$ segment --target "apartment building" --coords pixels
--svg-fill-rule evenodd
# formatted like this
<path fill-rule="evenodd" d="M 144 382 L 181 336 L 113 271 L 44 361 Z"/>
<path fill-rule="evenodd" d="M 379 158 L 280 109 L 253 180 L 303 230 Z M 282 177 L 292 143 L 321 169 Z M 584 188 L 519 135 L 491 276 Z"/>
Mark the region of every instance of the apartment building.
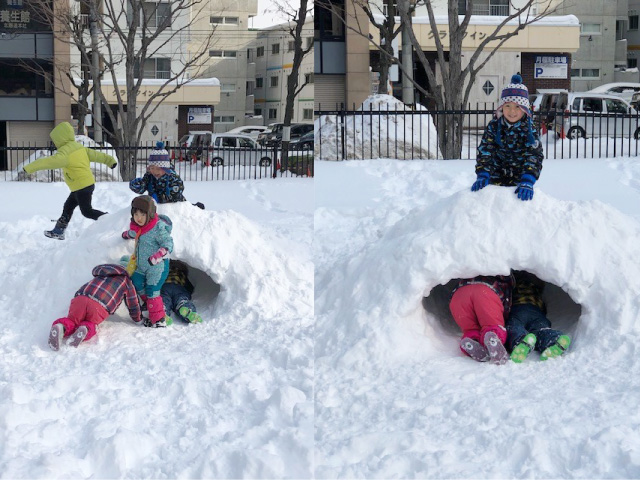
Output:
<path fill-rule="evenodd" d="M 71 99 L 55 88 L 69 81 L 55 73 L 54 63 L 63 64 L 68 61 L 68 46 L 56 40 L 53 34 L 53 25 L 42 20 L 36 9 L 39 3 L 34 0 L 0 0 L 0 63 L 2 67 L 0 78 L 0 145 L 16 145 L 27 144 L 43 146 L 49 144 L 49 133 L 56 122 L 69 119 Z M 12 169 L 11 160 L 5 152 L 0 151 L 0 170 Z"/>
<path fill-rule="evenodd" d="M 639 27 L 640 9 L 640 0 L 629 0 L 628 5 L 629 9 L 628 13 L 627 34 L 626 32 L 627 42 L 627 69 L 638 69 L 640 66 L 640 31 Z M 640 82 L 640 77 L 637 70 L 634 74 L 635 80 L 630 80 L 633 81 Z"/>
<path fill-rule="evenodd" d="M 214 40 L 209 48 L 209 53 L 199 78 L 217 78 L 220 82 L 220 100 L 213 118 L 213 132 L 225 132 L 237 126 L 260 123 L 260 119 L 254 119 L 253 86 L 255 67 L 253 52 L 257 31 L 249 27 L 251 18 L 257 15 L 258 7 L 258 0 L 211 0 L 208 6 L 208 15 L 204 15 L 194 23 L 195 32 L 206 32 L 215 29 Z M 200 34 L 196 33 L 192 45 L 196 46 Z"/>
<path fill-rule="evenodd" d="M 316 7 L 315 39 L 316 107 L 333 108 L 338 104 L 359 106 L 366 97 L 375 90 L 375 72 L 379 50 L 368 38 L 380 43 L 379 31 L 367 20 L 366 15 L 350 0 L 331 0 L 332 9 Z M 574 15 L 559 15 L 548 17 L 524 28 L 518 35 L 509 39 L 489 61 L 477 77 L 469 100 L 471 104 L 497 103 L 501 89 L 509 82 L 513 73 L 520 72 L 531 92 L 541 88 L 569 88 L 572 56 L 579 48 L 580 23 Z M 473 52 L 484 38 L 510 13 L 526 2 L 503 0 L 475 0 L 473 4 L 473 14 L 463 45 L 463 67 L 465 60 L 465 52 Z M 436 47 L 425 6 L 417 9 L 413 17 L 413 28 L 422 50 L 430 63 L 436 65 Z M 448 35 L 447 2 L 434 3 L 438 35 L 446 46 Z M 414 58 L 414 77 L 423 85 L 427 85 L 426 74 Z M 458 7 L 460 14 L 466 13 L 469 1 L 459 0 Z M 547 2 L 535 3 L 532 13 L 540 11 Z M 377 8 L 381 15 L 385 12 L 382 2 L 378 1 Z M 517 28 L 517 21 L 513 21 L 506 28 Z M 399 79 L 396 75 L 394 86 L 398 85 Z M 427 101 L 418 97 L 418 101 Z M 401 48 L 399 40 L 397 49 Z"/>
<path fill-rule="evenodd" d="M 284 118 L 287 92 L 287 80 L 292 68 L 294 53 L 293 39 L 288 32 L 289 23 L 259 30 L 253 49 L 255 60 L 254 108 L 255 115 L 261 115 L 265 125 L 276 122 L 282 122 Z M 296 98 L 294 106 L 293 123 L 313 123 L 314 95 L 314 71 L 312 51 L 304 57 L 299 72 L 299 86 L 305 85 Z M 304 26 L 303 41 L 303 47 L 307 48 L 312 44 L 313 40 L 312 30 L 313 18 L 309 18 Z"/>

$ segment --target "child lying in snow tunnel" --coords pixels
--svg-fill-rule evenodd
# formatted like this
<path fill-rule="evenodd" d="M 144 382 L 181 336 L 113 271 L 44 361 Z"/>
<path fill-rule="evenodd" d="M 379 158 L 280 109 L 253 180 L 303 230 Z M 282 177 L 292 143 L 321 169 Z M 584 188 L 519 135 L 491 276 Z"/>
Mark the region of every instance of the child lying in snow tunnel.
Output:
<path fill-rule="evenodd" d="M 528 272 L 522 271 L 512 271 L 509 276 L 482 276 L 459 280 L 452 294 L 449 307 L 455 321 L 463 332 L 460 347 L 463 352 L 477 361 L 504 364 L 510 359 L 516 363 L 522 363 L 533 349 L 541 353 L 540 359 L 545 360 L 563 355 L 571 343 L 570 337 L 556 329 L 552 329 L 550 320 L 546 316 L 546 305 L 542 297 L 544 282 Z"/>

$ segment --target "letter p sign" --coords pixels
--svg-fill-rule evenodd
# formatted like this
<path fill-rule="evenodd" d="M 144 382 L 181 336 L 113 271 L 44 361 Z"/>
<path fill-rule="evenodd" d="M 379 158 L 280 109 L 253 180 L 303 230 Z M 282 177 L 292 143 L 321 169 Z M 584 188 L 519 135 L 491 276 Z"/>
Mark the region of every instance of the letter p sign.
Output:
<path fill-rule="evenodd" d="M 536 67 L 535 70 L 535 78 L 540 78 L 538 77 L 542 76 L 543 70 L 543 68 L 541 67 Z"/>

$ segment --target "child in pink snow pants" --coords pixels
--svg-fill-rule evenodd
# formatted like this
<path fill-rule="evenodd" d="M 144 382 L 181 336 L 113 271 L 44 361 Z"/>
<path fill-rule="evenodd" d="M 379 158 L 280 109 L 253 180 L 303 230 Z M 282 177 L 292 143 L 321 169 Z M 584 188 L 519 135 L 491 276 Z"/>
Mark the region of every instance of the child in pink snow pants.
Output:
<path fill-rule="evenodd" d="M 124 299 L 131 317 L 136 323 L 141 321 L 141 312 L 138 297 L 134 286 L 125 268 L 115 264 L 104 264 L 94 267 L 92 273 L 94 278 L 79 288 L 71 302 L 67 316 L 60 318 L 53 322 L 50 332 L 48 343 L 51 349 L 58 351 L 63 338 L 70 337 L 69 346 L 77 347 L 83 340 L 88 340 L 96 334 L 96 327 L 106 319 L 109 315 L 114 314 Z"/>
<path fill-rule="evenodd" d="M 510 309 L 512 292 L 514 284 L 513 275 L 508 276 L 480 276 L 473 278 L 460 280 L 453 293 L 450 303 L 450 310 L 455 321 L 462 331 L 460 347 L 463 352 L 477 361 L 483 362 L 488 361 L 495 364 L 504 364 L 510 358 L 504 346 L 507 336 L 505 321 Z"/>

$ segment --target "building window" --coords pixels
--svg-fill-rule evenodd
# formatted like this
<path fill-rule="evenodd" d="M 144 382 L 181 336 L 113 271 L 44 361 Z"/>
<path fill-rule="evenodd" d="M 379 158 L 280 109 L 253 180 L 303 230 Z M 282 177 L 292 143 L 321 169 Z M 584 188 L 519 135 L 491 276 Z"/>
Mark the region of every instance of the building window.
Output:
<path fill-rule="evenodd" d="M 257 57 L 261 57 L 264 56 L 265 52 L 265 47 L 263 46 L 259 46 L 261 47 L 257 47 L 256 51 L 256 55 Z"/>
<path fill-rule="evenodd" d="M 288 41 L 288 52 L 291 52 L 295 50 L 295 41 L 290 40 L 292 41 Z"/>
<path fill-rule="evenodd" d="M 277 117 L 277 108 L 270 108 L 268 111 L 268 118 L 271 119 L 276 119 Z"/>
<path fill-rule="evenodd" d="M 214 116 L 214 123 L 235 123 L 235 116 Z"/>
<path fill-rule="evenodd" d="M 245 87 L 247 96 L 252 95 L 254 94 L 255 86 L 254 87 L 255 83 L 254 81 L 246 81 Z"/>
<path fill-rule="evenodd" d="M 236 85 L 234 84 L 226 83 L 222 83 L 221 86 L 221 92 L 230 93 L 235 93 L 236 89 Z"/>
<path fill-rule="evenodd" d="M 638 22 L 639 16 L 637 15 L 631 15 L 633 16 L 629 16 L 629 30 L 638 30 Z"/>
<path fill-rule="evenodd" d="M 310 83 L 314 83 L 314 74 L 312 73 L 306 73 L 305 76 L 305 83 L 312 84 Z"/>
<path fill-rule="evenodd" d="M 383 9 L 383 14 L 384 16 L 388 16 L 389 12 L 388 6 L 388 2 L 384 0 Z M 394 0 L 392 3 L 393 7 L 393 11 L 395 16 L 398 16 L 399 14 L 397 10 L 397 0 Z"/>
<path fill-rule="evenodd" d="M 232 17 L 214 16 L 210 16 L 210 23 L 213 25 L 232 25 L 237 26 L 239 23 L 239 18 L 237 17 Z"/>
<path fill-rule="evenodd" d="M 596 68 L 584 68 L 582 69 L 572 69 L 571 73 L 573 77 L 578 77 L 582 79 L 600 79 L 600 70 Z"/>
<path fill-rule="evenodd" d="M 263 88 L 263 83 L 264 79 L 262 77 L 258 77 L 256 78 L 256 82 L 255 84 L 256 88 Z"/>
<path fill-rule="evenodd" d="M 134 68 L 134 77 L 139 79 L 141 74 L 142 78 L 155 79 L 169 79 L 171 76 L 171 60 L 167 58 L 149 58 L 144 61 L 142 72 L 138 63 Z"/>
<path fill-rule="evenodd" d="M 597 23 L 582 23 L 581 26 L 581 35 L 594 35 L 592 34 L 600 35 L 601 33 L 601 24 Z"/>
<path fill-rule="evenodd" d="M 169 3 L 155 2 L 142 2 L 141 26 L 143 26 L 145 21 L 148 29 L 155 29 L 160 27 L 167 28 L 171 25 L 171 6 Z"/>
<path fill-rule="evenodd" d="M 344 41 L 345 37 L 344 22 L 345 15 L 344 10 L 344 3 L 332 2 L 332 8 L 327 8 L 316 5 L 314 21 L 314 38 L 327 41 L 332 40 Z"/>
<path fill-rule="evenodd" d="M 279 77 L 277 76 L 271 76 L 270 79 L 270 87 L 277 87 L 279 83 Z"/>
<path fill-rule="evenodd" d="M 237 52 L 235 51 L 219 50 L 210 50 L 209 53 L 210 57 L 221 58 L 236 58 L 237 56 Z"/>
<path fill-rule="evenodd" d="M 271 54 L 274 55 L 279 53 L 280 49 L 280 44 L 278 43 L 276 43 L 271 45 Z"/>
<path fill-rule="evenodd" d="M 627 68 L 635 68 L 638 66 L 637 59 L 635 58 L 628 58 L 627 61 Z"/>
<path fill-rule="evenodd" d="M 616 41 L 623 40 L 626 38 L 625 21 L 623 20 L 616 20 Z"/>
<path fill-rule="evenodd" d="M 262 116 L 262 110 L 263 109 L 255 107 L 257 108 L 254 108 L 254 114 L 257 116 Z"/>
<path fill-rule="evenodd" d="M 303 109 L 303 119 L 305 120 L 309 120 L 313 119 L 313 109 Z"/>

